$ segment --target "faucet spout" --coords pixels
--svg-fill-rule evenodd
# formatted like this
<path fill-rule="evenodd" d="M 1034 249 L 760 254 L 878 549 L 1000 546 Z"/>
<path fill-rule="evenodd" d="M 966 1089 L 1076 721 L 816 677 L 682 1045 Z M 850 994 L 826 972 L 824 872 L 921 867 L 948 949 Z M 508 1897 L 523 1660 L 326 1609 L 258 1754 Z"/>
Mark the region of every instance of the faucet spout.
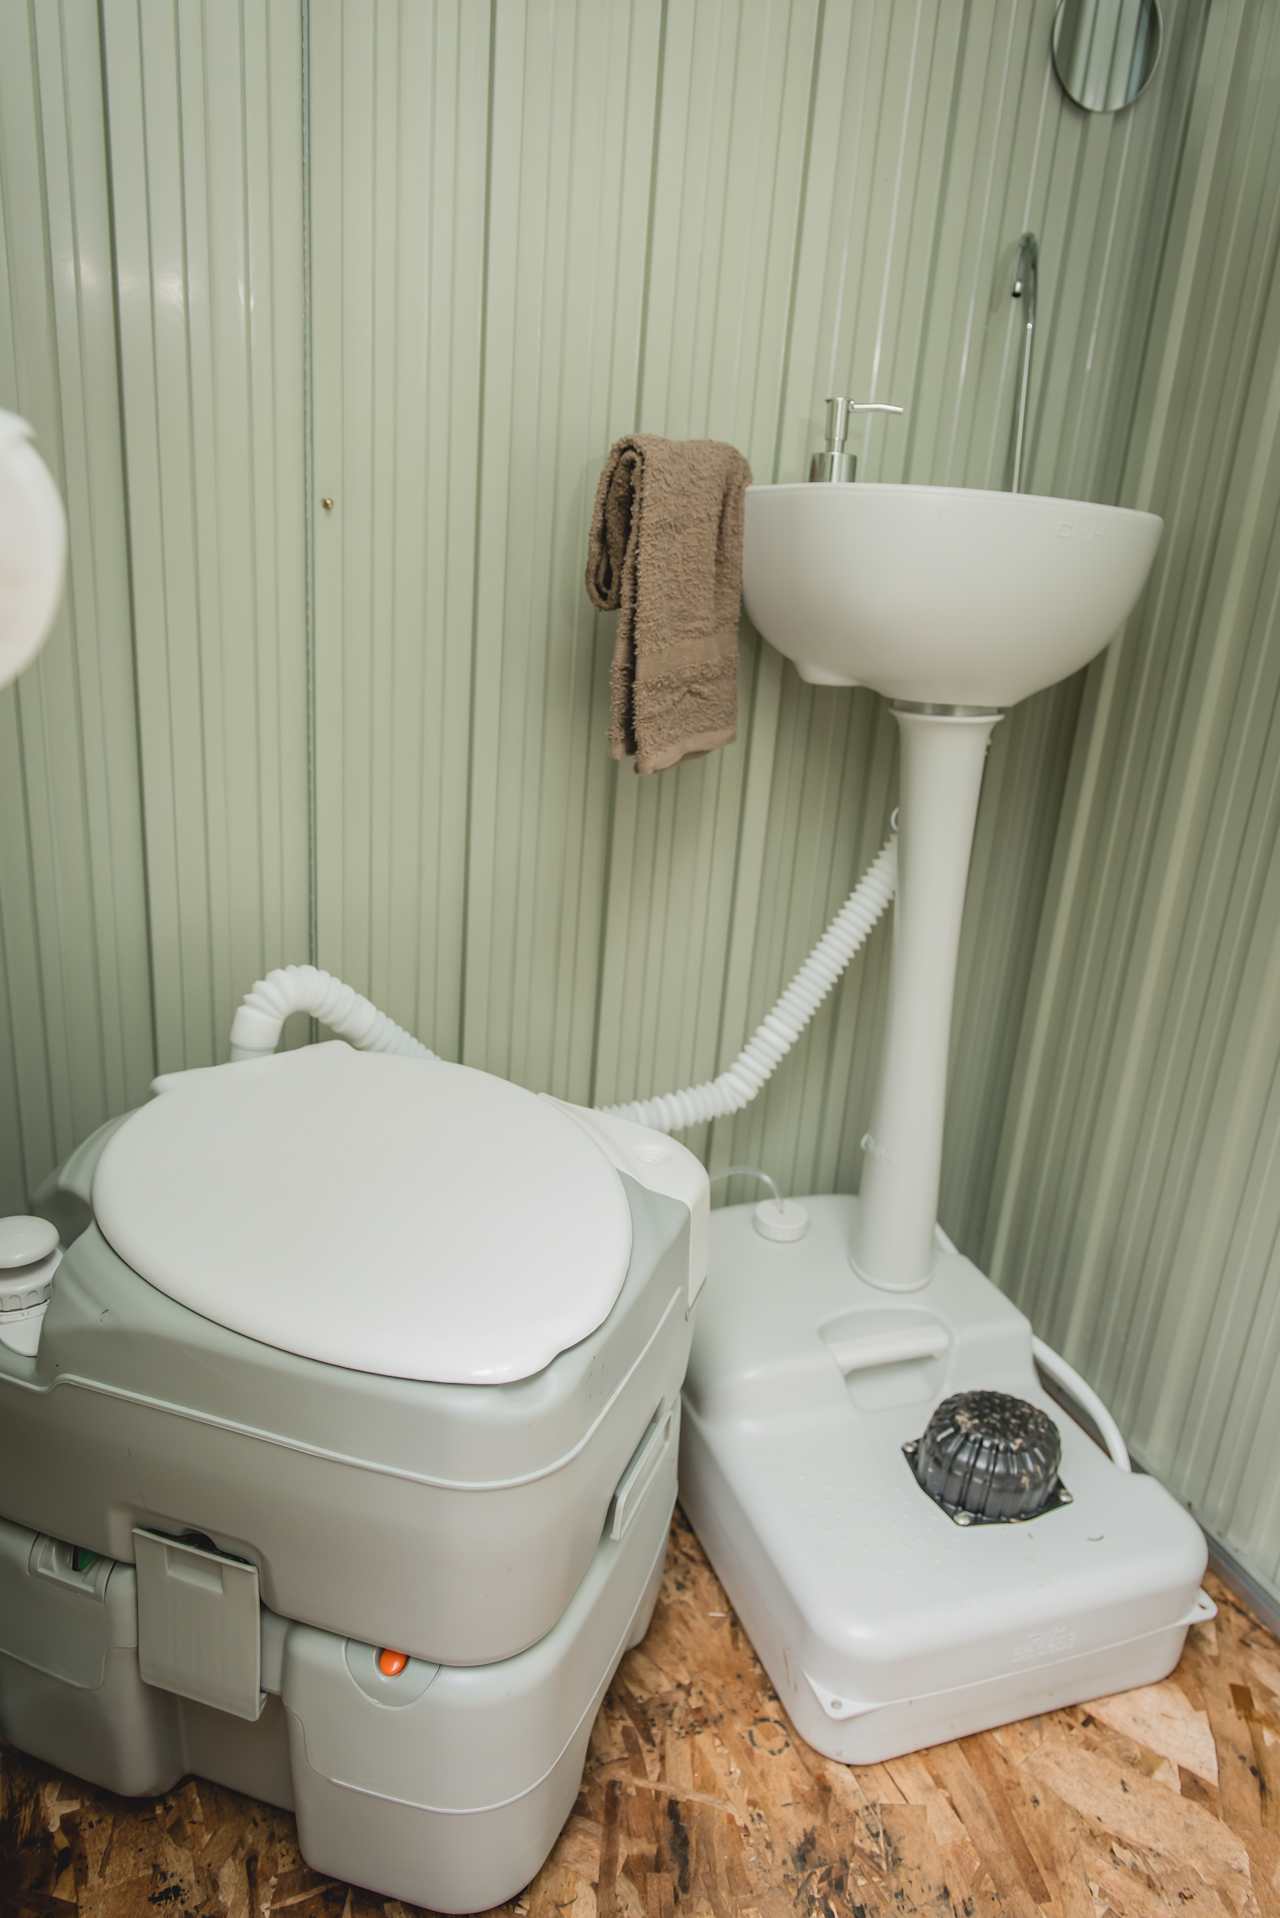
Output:
<path fill-rule="evenodd" d="M 1011 298 L 1025 301 L 1023 339 L 1015 416 L 1011 491 L 1022 492 L 1025 458 L 1025 445 L 1037 304 L 1039 247 L 1036 235 L 1028 230 L 1019 238 Z"/>
<path fill-rule="evenodd" d="M 1012 298 L 1021 298 L 1026 292 L 1029 296 L 1029 305 L 1034 309 L 1038 263 L 1038 242 L 1035 233 L 1028 231 L 1020 237 L 1016 259 L 1014 280 L 1011 290 Z"/>

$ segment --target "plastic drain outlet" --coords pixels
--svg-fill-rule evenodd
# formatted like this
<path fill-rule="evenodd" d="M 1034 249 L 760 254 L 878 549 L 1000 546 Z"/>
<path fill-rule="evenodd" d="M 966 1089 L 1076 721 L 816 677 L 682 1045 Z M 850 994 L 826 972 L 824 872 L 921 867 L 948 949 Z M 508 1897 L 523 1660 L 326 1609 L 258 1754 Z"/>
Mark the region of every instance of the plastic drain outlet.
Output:
<path fill-rule="evenodd" d="M 959 1525 L 1024 1521 L 1071 1500 L 1060 1484 L 1061 1440 L 1057 1425 L 1046 1413 L 1024 1400 L 993 1390 L 973 1390 L 951 1395 L 936 1408 L 920 1440 L 905 1446 L 917 1483 Z"/>

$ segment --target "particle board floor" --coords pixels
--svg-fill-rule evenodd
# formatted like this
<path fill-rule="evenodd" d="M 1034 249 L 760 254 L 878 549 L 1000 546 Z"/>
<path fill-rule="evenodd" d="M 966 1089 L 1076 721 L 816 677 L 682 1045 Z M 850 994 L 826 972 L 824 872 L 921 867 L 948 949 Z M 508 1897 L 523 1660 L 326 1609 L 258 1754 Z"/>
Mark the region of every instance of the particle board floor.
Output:
<path fill-rule="evenodd" d="M 580 1801 L 546 1868 L 510 1911 L 527 1918 L 662 1918 L 662 1914 L 815 1914 L 817 1918 L 984 1918 L 985 1913 L 1042 1918 L 1140 1918 L 1169 1913 L 1237 1918 L 1280 1915 L 1280 1645 L 1218 1585 L 1219 1618 L 1191 1633 L 1181 1669 L 1166 1683 L 928 1751 L 881 1767 L 852 1770 L 822 1760 L 796 1740 L 689 1528 L 677 1520 L 662 1597 L 649 1639 L 623 1665 L 598 1723 Z M 120 1800 L 0 1749 L 0 1911 L 7 1917 L 82 1913 L 84 1918 L 184 1918 L 407 1914 L 413 1909 L 323 1880 L 299 1860 L 290 1817 L 195 1780 L 156 1803 Z"/>

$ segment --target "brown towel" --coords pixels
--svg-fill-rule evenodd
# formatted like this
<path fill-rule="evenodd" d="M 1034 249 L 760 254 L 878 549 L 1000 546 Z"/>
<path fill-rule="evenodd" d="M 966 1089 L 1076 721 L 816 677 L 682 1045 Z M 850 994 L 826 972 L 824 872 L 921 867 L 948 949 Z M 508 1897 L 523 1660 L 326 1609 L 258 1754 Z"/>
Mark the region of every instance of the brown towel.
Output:
<path fill-rule="evenodd" d="M 616 442 L 601 474 L 592 518 L 586 585 L 589 599 L 600 609 L 619 611 L 612 664 L 611 751 L 616 760 L 634 753 L 636 773 L 653 773 L 732 741 L 736 732 L 737 636 L 741 594 L 743 494 L 752 477 L 747 463 L 732 446 L 711 440 L 680 442 L 640 434 Z"/>

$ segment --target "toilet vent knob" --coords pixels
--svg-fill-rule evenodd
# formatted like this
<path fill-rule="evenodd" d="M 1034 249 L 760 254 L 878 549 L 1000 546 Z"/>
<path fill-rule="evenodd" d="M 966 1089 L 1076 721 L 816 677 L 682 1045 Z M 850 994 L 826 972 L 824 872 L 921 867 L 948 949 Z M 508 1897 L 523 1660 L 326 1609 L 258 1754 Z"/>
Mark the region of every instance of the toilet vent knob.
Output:
<path fill-rule="evenodd" d="M 13 1215 L 0 1218 L 0 1312 L 24 1312 L 49 1300 L 53 1275 L 60 1257 L 57 1231 L 50 1222 L 40 1217 Z"/>

